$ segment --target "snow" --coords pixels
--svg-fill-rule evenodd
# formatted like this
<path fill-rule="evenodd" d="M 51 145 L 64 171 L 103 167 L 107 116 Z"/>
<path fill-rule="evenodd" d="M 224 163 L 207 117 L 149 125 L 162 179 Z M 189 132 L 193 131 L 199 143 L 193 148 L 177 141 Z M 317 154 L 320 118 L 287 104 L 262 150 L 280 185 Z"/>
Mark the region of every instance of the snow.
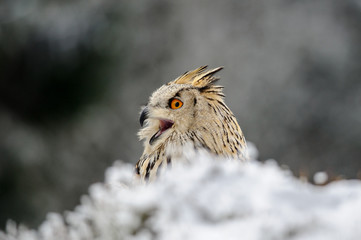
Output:
<path fill-rule="evenodd" d="M 325 172 L 319 172 L 315 173 L 315 174 L 313 178 L 315 183 L 319 185 L 325 184 L 327 182 L 328 178 L 328 174 Z"/>
<path fill-rule="evenodd" d="M 316 186 L 300 181 L 289 172 L 280 168 L 274 160 L 263 163 L 255 161 L 245 164 L 230 160 L 222 161 L 204 153 L 188 153 L 186 157 L 189 163 L 173 167 L 156 181 L 147 185 L 140 185 L 134 181 L 133 166 L 118 161 L 106 171 L 105 182 L 92 185 L 89 190 L 89 195 L 82 197 L 81 204 L 72 211 L 61 215 L 57 213 L 49 213 L 45 222 L 36 230 L 28 229 L 11 221 L 8 222 L 6 232 L 0 232 L 0 240 L 27 240 L 40 239 L 55 240 L 68 239 L 72 240 L 89 239 L 129 239 L 133 240 L 160 239 L 208 239 L 243 239 L 247 240 L 288 239 L 296 240 L 307 239 L 313 240 L 352 239 L 359 240 L 361 235 L 361 180 L 344 180 L 331 183 L 325 186 Z M 249 155 L 256 156 L 256 151 Z M 325 177 L 321 173 L 320 180 Z"/>

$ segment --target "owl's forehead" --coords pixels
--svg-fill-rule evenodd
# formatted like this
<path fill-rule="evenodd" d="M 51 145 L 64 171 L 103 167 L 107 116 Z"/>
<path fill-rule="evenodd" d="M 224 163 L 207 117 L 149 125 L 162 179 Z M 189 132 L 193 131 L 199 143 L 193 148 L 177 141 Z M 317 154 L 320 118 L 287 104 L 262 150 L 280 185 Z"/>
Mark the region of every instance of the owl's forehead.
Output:
<path fill-rule="evenodd" d="M 172 84 L 168 85 L 164 85 L 162 86 L 154 92 L 150 98 L 149 103 L 151 105 L 155 105 L 159 103 L 159 102 L 163 100 L 167 100 L 174 97 L 180 91 L 185 89 L 192 88 L 192 86 L 187 84 Z"/>

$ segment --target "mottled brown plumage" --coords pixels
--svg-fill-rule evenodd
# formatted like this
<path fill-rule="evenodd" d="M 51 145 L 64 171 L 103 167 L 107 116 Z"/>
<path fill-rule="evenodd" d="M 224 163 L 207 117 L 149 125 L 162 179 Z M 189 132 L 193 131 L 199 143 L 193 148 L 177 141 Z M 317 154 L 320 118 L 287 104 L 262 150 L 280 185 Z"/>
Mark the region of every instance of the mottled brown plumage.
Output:
<path fill-rule="evenodd" d="M 144 151 L 135 168 L 137 175 L 139 175 L 142 181 L 154 180 L 161 169 L 165 169 L 170 164 L 181 160 L 183 151 L 190 147 L 196 149 L 204 149 L 213 154 L 226 158 L 239 159 L 243 161 L 247 160 L 246 153 L 246 144 L 245 139 L 236 119 L 231 111 L 225 104 L 223 100 L 224 96 L 222 89 L 224 88 L 213 84 L 220 79 L 213 75 L 222 69 L 221 67 L 206 71 L 206 65 L 190 72 L 186 72 L 175 80 L 164 85 L 152 94 L 147 105 L 143 110 L 140 119 L 141 124 L 143 127 L 138 134 L 141 140 L 144 140 Z"/>

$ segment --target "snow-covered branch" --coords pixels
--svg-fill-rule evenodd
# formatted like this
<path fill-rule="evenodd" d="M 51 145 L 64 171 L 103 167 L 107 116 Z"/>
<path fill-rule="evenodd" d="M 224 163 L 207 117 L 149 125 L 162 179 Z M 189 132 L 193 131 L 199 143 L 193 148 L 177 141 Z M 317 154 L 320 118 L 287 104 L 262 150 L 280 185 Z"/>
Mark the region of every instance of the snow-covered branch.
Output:
<path fill-rule="evenodd" d="M 323 239 L 327 240 L 352 239 L 359 240 L 361 235 L 361 180 L 345 180 L 331 183 L 323 187 L 316 186 L 299 181 L 290 172 L 283 170 L 274 162 L 270 161 L 264 164 L 254 161 L 242 166 L 234 161 L 220 161 L 204 154 L 191 156 L 193 163 L 174 167 L 157 181 L 146 186 L 133 183 L 133 166 L 118 161 L 107 170 L 105 183 L 94 184 L 90 187 L 89 194 L 81 199 L 81 204 L 72 211 L 64 214 L 50 213 L 38 230 L 30 230 L 9 221 L 5 233 L 0 233 L 0 240 L 40 240 L 121 239 L 175 239 L 244 239 L 248 240 L 287 239 Z"/>

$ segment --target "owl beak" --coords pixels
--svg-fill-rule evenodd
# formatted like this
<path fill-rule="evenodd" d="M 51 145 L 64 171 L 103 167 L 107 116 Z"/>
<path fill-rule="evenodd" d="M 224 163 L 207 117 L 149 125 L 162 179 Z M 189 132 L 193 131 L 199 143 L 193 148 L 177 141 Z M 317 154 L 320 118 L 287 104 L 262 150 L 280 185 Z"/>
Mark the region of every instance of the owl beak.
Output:
<path fill-rule="evenodd" d="M 151 138 L 149 142 L 149 144 L 151 144 L 163 134 L 163 132 L 164 132 L 173 126 L 174 122 L 172 120 L 164 119 L 159 119 L 160 124 L 160 128 L 159 129 Z"/>
<path fill-rule="evenodd" d="M 147 118 L 148 120 L 149 115 L 147 114 L 149 114 L 149 110 L 148 107 L 145 107 L 142 112 L 140 116 L 140 124 L 142 128 L 144 124 L 144 122 Z"/>

